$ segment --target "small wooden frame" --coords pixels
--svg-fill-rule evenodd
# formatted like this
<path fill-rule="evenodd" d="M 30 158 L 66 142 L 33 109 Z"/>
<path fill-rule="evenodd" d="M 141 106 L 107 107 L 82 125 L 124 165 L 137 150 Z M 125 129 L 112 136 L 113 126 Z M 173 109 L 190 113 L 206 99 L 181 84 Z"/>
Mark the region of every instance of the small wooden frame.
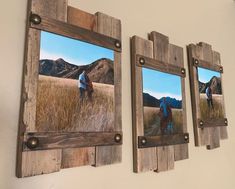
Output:
<path fill-rule="evenodd" d="M 185 80 L 186 72 L 184 68 L 183 55 L 183 48 L 170 44 L 168 37 L 156 32 L 151 32 L 149 36 L 150 40 L 146 40 L 137 36 L 133 36 L 131 39 L 131 61 L 132 69 L 131 67 L 132 83 L 132 110 L 133 132 L 133 142 L 134 164 L 134 172 L 154 171 L 158 172 L 170 170 L 174 168 L 174 161 L 186 159 L 188 158 L 188 148 L 189 136 L 187 132 L 186 107 L 185 100 Z M 182 101 L 181 99 L 182 117 L 180 129 L 177 133 L 164 134 L 164 130 L 162 130 L 163 134 L 150 135 L 146 134 L 144 125 L 145 119 L 144 94 L 143 96 L 144 88 L 144 77 L 143 70 L 146 69 L 172 75 L 177 78 L 181 87 Z M 154 114 L 155 116 L 155 107 L 153 107 Z M 160 84 L 161 80 L 155 83 Z M 160 129 L 158 125 L 158 132 Z"/>
<path fill-rule="evenodd" d="M 17 177 L 26 177 L 59 171 L 62 168 L 67 168 L 86 165 L 99 166 L 122 162 L 121 161 L 122 130 L 121 119 L 121 24 L 120 20 L 98 12 L 93 15 L 73 7 L 68 6 L 68 0 L 28 0 L 28 15 L 26 31 L 25 59 L 24 68 L 21 106 L 18 139 L 17 165 L 16 172 Z M 41 127 L 38 126 L 37 117 L 38 116 L 37 109 L 38 104 L 37 97 L 39 89 L 39 76 L 40 70 L 39 66 L 40 54 L 40 46 L 42 35 L 45 31 L 54 34 L 88 43 L 113 50 L 113 62 L 112 60 L 113 77 L 111 90 L 113 101 L 113 109 L 112 116 L 113 122 L 108 123 L 103 127 L 97 127 L 97 125 L 90 125 L 77 129 L 72 128 L 68 129 L 57 129 L 56 123 L 54 128 L 50 128 L 51 122 L 47 122 Z M 100 83 L 96 85 L 102 87 Z M 66 123 L 63 128 L 67 128 Z M 73 86 L 77 82 L 73 82 Z M 84 100 L 80 102 L 84 104 Z"/>
<path fill-rule="evenodd" d="M 227 127 L 228 123 L 225 112 L 222 79 L 223 68 L 221 65 L 220 54 L 217 52 L 212 50 L 212 46 L 203 42 L 198 43 L 200 44 L 191 44 L 187 46 L 188 56 L 188 64 L 190 77 L 192 109 L 195 140 L 195 146 L 201 146 L 206 145 L 208 149 L 214 149 L 220 147 L 220 139 L 226 139 L 228 138 L 226 125 Z"/>

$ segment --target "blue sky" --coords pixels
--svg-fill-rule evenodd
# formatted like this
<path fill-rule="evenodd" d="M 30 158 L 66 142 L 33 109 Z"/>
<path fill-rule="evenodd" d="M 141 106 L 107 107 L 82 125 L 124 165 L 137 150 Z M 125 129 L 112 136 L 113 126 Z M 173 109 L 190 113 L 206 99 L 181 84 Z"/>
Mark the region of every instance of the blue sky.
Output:
<path fill-rule="evenodd" d="M 178 76 L 153 70 L 151 69 L 144 68 L 142 69 L 143 77 L 143 92 L 148 93 L 158 99 L 169 96 L 170 97 L 175 98 L 178 100 L 182 100 L 181 83 L 181 78 Z"/>
<path fill-rule="evenodd" d="M 218 72 L 212 71 L 207 69 L 201 68 L 199 66 L 198 71 L 198 78 L 200 82 L 206 83 L 210 81 L 210 80 L 213 76 L 220 77 L 220 73 Z"/>
<path fill-rule="evenodd" d="M 55 60 L 59 58 L 63 58 L 66 61 L 73 64 L 78 65 L 84 65 L 89 64 L 100 58 L 108 58 L 112 60 L 114 59 L 114 55 L 113 50 L 108 49 L 80 41 L 54 34 L 46 32 L 41 32 L 41 42 L 40 55 L 40 59 L 50 59 Z"/>

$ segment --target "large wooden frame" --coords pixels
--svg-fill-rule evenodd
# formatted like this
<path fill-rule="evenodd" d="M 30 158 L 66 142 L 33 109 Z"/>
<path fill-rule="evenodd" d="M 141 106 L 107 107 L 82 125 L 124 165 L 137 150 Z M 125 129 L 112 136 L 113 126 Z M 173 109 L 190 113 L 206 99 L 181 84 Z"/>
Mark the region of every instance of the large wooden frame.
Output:
<path fill-rule="evenodd" d="M 186 107 L 185 98 L 185 77 L 186 73 L 184 68 L 183 55 L 183 48 L 170 44 L 168 37 L 156 32 L 151 32 L 149 36 L 150 40 L 146 40 L 137 36 L 133 36 L 131 39 L 131 56 L 132 58 L 131 63 L 132 67 L 131 71 L 132 77 L 132 110 L 133 134 L 134 172 L 157 171 L 156 172 L 166 171 L 174 168 L 174 161 L 186 159 L 188 158 L 188 148 L 189 136 L 187 132 Z M 144 136 L 143 113 L 143 85 L 142 68 L 145 67 L 176 75 L 181 76 L 182 98 L 183 120 L 183 124 L 182 126 L 183 132 L 178 134 L 155 136 Z"/>
<path fill-rule="evenodd" d="M 228 125 L 228 121 L 227 121 L 225 112 L 224 99 L 222 99 L 222 107 L 224 118 L 220 119 L 211 120 L 211 121 L 202 120 L 201 116 L 201 112 L 199 102 L 200 104 L 199 86 L 198 82 L 199 78 L 198 73 L 198 68 L 203 68 L 214 71 L 218 72 L 223 73 L 223 67 L 221 66 L 220 53 L 212 50 L 212 46 L 203 42 L 198 43 L 200 44 L 191 44 L 187 46 L 188 58 L 188 64 L 190 76 L 191 92 L 191 100 L 192 106 L 193 120 L 195 140 L 195 146 L 201 146 L 206 145 L 208 149 L 212 149 L 220 147 L 220 139 L 227 139 L 228 137 L 227 130 L 226 126 Z M 221 81 L 222 88 L 223 87 L 222 80 Z M 221 97 L 224 98 L 224 96 Z M 222 90 L 224 93 L 223 89 Z"/>
<path fill-rule="evenodd" d="M 88 165 L 99 166 L 121 162 L 122 127 L 121 124 L 121 24 L 120 20 L 114 18 L 99 12 L 94 15 L 69 6 L 67 0 L 28 0 L 28 19 L 26 30 L 25 58 L 23 79 L 22 94 L 20 117 L 18 139 L 17 168 L 16 173 L 17 177 L 26 177 L 59 171 L 62 168 L 68 168 L 78 166 Z M 114 50 L 114 120 L 114 125 L 112 125 L 106 130 L 97 130 L 93 132 L 42 132 L 38 132 L 35 125 L 36 109 L 36 96 L 38 77 L 38 67 L 40 47 L 40 37 L 41 31 L 46 31 L 101 46 Z"/>

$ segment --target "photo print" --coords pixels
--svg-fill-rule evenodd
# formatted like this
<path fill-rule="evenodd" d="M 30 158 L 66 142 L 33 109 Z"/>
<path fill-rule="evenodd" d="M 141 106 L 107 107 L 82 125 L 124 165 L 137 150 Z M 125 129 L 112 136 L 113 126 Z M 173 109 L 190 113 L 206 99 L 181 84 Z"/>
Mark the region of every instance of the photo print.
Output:
<path fill-rule="evenodd" d="M 114 51 L 98 46 L 77 40 L 46 32 L 41 32 L 39 71 L 37 91 L 36 118 L 36 126 L 38 131 L 45 131 L 84 132 L 105 131 L 108 126 L 114 123 L 114 68 L 113 64 L 114 56 Z"/>
<path fill-rule="evenodd" d="M 144 126 L 144 130 L 145 136 L 167 135 L 171 134 L 182 133 L 183 131 L 183 119 L 181 82 L 181 78 L 178 76 L 149 69 L 143 67 L 142 71 L 143 77 L 143 94 Z"/>
<path fill-rule="evenodd" d="M 221 82 L 221 74 L 218 72 L 202 68 L 198 68 L 199 91 L 200 97 L 200 103 L 201 119 L 209 121 L 210 120 L 214 120 L 224 118 L 224 114 L 222 105 L 223 103 L 222 89 Z"/>

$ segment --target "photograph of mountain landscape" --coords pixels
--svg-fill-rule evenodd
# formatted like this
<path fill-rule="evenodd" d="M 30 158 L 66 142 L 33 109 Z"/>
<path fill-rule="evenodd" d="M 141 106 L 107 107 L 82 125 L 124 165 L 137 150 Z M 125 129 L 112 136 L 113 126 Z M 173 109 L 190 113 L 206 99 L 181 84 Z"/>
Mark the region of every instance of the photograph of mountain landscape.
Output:
<path fill-rule="evenodd" d="M 142 69 L 143 79 L 143 94 L 144 126 L 144 130 L 145 136 L 167 135 L 171 134 L 182 133 L 183 123 L 182 100 L 181 82 L 181 78 L 178 76 L 154 70 L 144 68 Z"/>
<path fill-rule="evenodd" d="M 206 120 L 208 120 L 224 118 L 224 114 L 222 104 L 223 104 L 223 100 L 221 82 L 221 76 L 219 72 L 213 71 L 206 69 L 202 68 L 198 68 L 198 73 L 200 101 L 200 105 L 201 119 L 205 121 Z"/>
<path fill-rule="evenodd" d="M 83 132 L 106 131 L 109 126 L 114 123 L 114 67 L 113 65 L 114 55 L 113 51 L 102 47 L 69 38 L 46 32 L 41 32 L 39 71 L 37 91 L 36 118 L 36 127 L 38 131 L 48 131 Z"/>

